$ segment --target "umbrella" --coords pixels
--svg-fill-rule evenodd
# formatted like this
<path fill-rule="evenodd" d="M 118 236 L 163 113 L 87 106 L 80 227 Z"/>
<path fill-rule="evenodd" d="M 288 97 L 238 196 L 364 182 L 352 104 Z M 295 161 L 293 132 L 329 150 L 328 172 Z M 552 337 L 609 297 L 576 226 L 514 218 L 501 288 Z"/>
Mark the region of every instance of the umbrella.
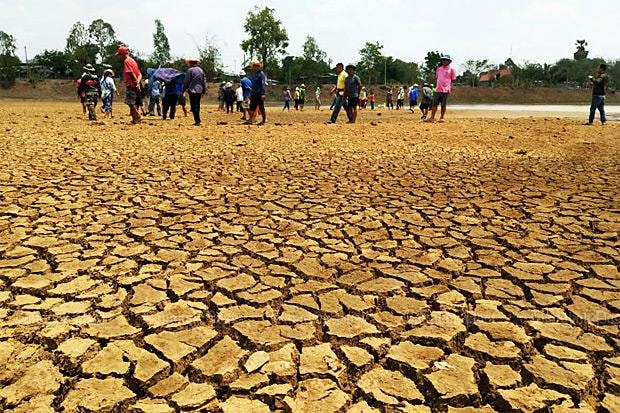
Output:
<path fill-rule="evenodd" d="M 175 81 L 175 83 L 182 83 L 185 79 L 185 73 L 173 68 L 159 68 L 153 72 L 153 77 L 158 79 L 166 83 L 171 83 L 169 82 Z"/>

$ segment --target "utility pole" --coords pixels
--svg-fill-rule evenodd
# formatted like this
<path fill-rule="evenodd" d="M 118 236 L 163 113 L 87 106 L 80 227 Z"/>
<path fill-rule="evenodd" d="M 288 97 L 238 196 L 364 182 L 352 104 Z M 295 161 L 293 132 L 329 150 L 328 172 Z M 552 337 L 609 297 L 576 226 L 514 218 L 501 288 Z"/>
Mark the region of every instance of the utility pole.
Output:
<path fill-rule="evenodd" d="M 25 59 L 26 67 L 26 76 L 28 80 L 30 78 L 29 73 L 29 66 L 28 61 L 27 48 L 25 45 L 24 48 Z"/>
<path fill-rule="evenodd" d="M 387 58 L 384 58 L 384 86 L 388 85 L 387 84 Z"/>

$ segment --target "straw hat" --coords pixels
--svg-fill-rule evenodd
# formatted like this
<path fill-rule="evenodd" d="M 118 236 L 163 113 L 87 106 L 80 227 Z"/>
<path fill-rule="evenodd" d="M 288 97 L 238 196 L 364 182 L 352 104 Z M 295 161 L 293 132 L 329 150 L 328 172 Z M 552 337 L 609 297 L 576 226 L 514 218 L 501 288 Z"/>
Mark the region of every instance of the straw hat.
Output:
<path fill-rule="evenodd" d="M 113 70 L 111 69 L 107 69 L 102 73 L 105 75 L 109 74 L 110 76 L 114 77 L 115 75 Z"/>
<path fill-rule="evenodd" d="M 83 69 L 84 70 L 88 72 L 95 72 L 95 68 L 90 64 L 88 64 L 84 66 Z"/>
<path fill-rule="evenodd" d="M 200 62 L 199 58 L 198 58 L 194 56 L 188 56 L 190 57 L 186 57 L 185 61 L 187 64 L 192 63 L 198 63 Z"/>
<path fill-rule="evenodd" d="M 254 67 L 257 66 L 260 68 L 262 68 L 262 64 L 257 60 L 252 60 L 249 64 L 248 66 L 250 67 Z"/>

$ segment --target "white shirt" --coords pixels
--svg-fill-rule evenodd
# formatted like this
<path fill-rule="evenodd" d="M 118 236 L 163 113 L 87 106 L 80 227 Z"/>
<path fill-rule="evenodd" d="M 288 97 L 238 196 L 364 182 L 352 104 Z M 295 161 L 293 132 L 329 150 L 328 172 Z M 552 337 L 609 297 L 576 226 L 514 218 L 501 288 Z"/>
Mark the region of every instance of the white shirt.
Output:
<path fill-rule="evenodd" d="M 243 90 L 241 86 L 239 86 L 236 90 L 236 100 L 239 102 L 244 100 L 243 97 Z"/>

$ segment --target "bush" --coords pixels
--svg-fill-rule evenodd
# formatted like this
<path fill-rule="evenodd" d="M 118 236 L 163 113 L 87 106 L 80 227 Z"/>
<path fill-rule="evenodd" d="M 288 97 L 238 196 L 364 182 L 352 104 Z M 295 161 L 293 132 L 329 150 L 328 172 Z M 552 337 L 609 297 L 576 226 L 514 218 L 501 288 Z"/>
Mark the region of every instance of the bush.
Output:
<path fill-rule="evenodd" d="M 21 61 L 17 57 L 10 55 L 0 55 L 0 87 L 6 89 L 14 85 L 17 75 L 17 70 Z"/>

